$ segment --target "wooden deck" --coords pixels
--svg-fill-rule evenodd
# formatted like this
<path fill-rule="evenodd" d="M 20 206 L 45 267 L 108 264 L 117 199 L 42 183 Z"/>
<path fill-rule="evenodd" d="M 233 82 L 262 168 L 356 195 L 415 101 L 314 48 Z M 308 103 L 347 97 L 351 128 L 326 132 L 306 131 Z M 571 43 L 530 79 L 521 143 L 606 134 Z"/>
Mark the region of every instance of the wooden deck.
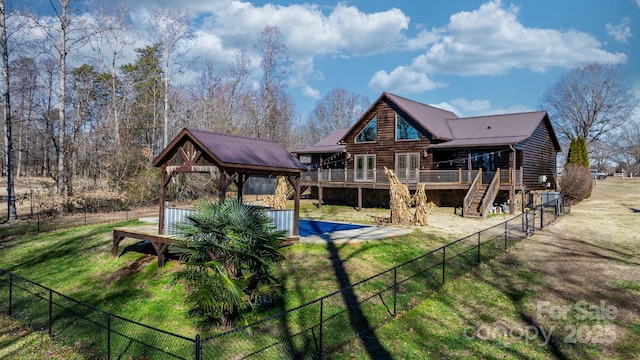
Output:
<path fill-rule="evenodd" d="M 165 253 L 169 245 L 173 243 L 172 237 L 169 235 L 163 235 L 158 233 L 158 225 L 154 224 L 155 225 L 150 225 L 134 226 L 114 228 L 113 231 L 113 242 L 112 249 L 114 258 L 119 257 L 119 243 L 125 238 L 130 238 L 149 241 L 152 245 L 156 253 L 158 260 L 158 268 L 162 268 L 164 266 L 165 258 Z"/>
<path fill-rule="evenodd" d="M 165 254 L 167 249 L 174 241 L 171 235 L 158 234 L 158 227 L 157 223 L 152 225 L 147 225 L 123 227 L 113 228 L 113 239 L 112 250 L 114 258 L 119 257 L 119 245 L 124 238 L 129 238 L 149 241 L 152 245 L 156 253 L 158 260 L 158 268 L 163 268 L 165 261 Z M 299 242 L 301 236 L 288 236 L 281 242 L 280 246 L 283 247 L 295 244 Z"/>

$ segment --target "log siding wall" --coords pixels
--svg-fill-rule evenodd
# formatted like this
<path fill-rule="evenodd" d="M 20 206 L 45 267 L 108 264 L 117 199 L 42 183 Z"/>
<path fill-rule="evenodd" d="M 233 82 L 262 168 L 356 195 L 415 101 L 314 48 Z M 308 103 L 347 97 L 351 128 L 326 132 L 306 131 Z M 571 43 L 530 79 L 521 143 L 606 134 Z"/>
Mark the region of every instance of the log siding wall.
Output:
<path fill-rule="evenodd" d="M 541 175 L 547 175 L 547 182 L 551 183 L 551 189 L 555 189 L 556 177 L 556 150 L 551 137 L 548 126 L 548 119 L 545 118 L 534 131 L 531 137 L 516 147 L 517 149 L 522 151 L 523 155 L 523 183 L 525 190 L 543 190 L 547 189 L 545 185 L 538 180 Z"/>

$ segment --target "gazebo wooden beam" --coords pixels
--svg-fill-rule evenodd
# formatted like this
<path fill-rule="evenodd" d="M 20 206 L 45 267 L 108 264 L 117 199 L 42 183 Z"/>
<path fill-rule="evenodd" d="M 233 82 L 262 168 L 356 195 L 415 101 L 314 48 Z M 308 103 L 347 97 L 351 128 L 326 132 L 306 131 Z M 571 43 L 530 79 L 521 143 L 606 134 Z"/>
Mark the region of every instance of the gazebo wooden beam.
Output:
<path fill-rule="evenodd" d="M 301 196 L 300 191 L 300 175 L 295 176 L 288 176 L 287 178 L 290 183 L 295 189 L 294 206 L 294 217 L 292 233 L 293 236 L 299 236 L 299 223 L 300 201 Z"/>

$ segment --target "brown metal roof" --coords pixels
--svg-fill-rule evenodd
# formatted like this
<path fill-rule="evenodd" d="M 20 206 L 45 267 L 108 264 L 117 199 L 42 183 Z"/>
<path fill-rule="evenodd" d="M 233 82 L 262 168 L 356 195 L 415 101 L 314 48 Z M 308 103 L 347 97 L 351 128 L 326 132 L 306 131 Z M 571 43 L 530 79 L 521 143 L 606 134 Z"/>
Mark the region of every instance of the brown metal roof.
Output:
<path fill-rule="evenodd" d="M 298 159 L 277 143 L 273 141 L 190 128 L 185 128 L 163 151 L 154 161 L 153 165 L 157 167 L 163 165 L 173 157 L 180 147 L 189 139 L 199 146 L 203 154 L 218 166 L 223 168 L 228 172 L 236 172 L 250 174 L 260 174 L 269 173 L 275 175 L 282 175 L 298 173 L 309 170 Z"/>
<path fill-rule="evenodd" d="M 367 116 L 384 97 L 395 104 L 417 122 L 437 140 L 444 141 L 428 146 L 432 149 L 438 149 L 464 147 L 481 147 L 515 145 L 529 138 L 541 122 L 545 122 L 549 131 L 556 150 L 562 151 L 546 111 L 540 111 L 521 113 L 459 118 L 455 113 L 424 104 L 392 94 L 384 92 L 363 114 L 352 128 L 338 130 L 316 144 L 312 146 L 294 152 L 299 154 L 328 153 L 344 151 L 345 147 L 338 143 Z"/>
<path fill-rule="evenodd" d="M 293 151 L 294 153 L 299 154 L 308 154 L 329 153 L 344 152 L 346 147 L 344 144 L 339 144 L 339 143 L 349 130 L 349 128 L 343 128 L 335 130 L 330 134 L 326 137 L 313 145 L 300 150 Z"/>
<path fill-rule="evenodd" d="M 450 129 L 447 123 L 447 119 L 457 119 L 458 117 L 455 113 L 424 104 L 385 92 L 381 96 L 385 96 L 397 105 L 437 139 L 449 140 L 455 138 Z"/>
<path fill-rule="evenodd" d="M 523 113 L 494 115 L 452 119 L 446 121 L 453 135 L 454 140 L 432 145 L 428 148 L 436 149 L 443 148 L 482 146 L 514 145 L 523 141 L 530 137 L 541 122 L 546 121 L 557 149 L 559 151 L 560 147 L 549 121 L 546 111 L 538 111 Z"/>

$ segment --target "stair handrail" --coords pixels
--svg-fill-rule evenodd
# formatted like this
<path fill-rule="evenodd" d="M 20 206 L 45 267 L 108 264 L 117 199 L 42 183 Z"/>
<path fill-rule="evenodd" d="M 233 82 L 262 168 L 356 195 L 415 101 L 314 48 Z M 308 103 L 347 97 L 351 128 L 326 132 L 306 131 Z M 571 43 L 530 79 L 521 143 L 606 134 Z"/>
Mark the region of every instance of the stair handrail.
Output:
<path fill-rule="evenodd" d="M 462 217 L 466 216 L 469 209 L 470 208 L 473 197 L 477 191 L 482 182 L 481 183 L 481 178 L 482 170 L 480 169 L 473 182 L 472 182 L 466 195 L 464 198 L 463 202 Z"/>
<path fill-rule="evenodd" d="M 488 209 L 489 204 L 493 203 L 498 192 L 500 181 L 499 182 L 500 176 L 500 169 L 497 169 L 481 201 L 480 207 L 482 218 L 486 217 L 487 207 Z"/>

